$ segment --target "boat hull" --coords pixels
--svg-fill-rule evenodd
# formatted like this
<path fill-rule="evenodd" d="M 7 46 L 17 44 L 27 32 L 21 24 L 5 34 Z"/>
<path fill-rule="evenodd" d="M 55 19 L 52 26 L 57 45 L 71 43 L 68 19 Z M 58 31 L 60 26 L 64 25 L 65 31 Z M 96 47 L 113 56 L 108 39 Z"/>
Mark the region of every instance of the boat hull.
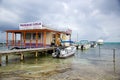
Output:
<path fill-rule="evenodd" d="M 78 49 L 85 50 L 90 48 L 90 45 L 88 44 L 86 45 L 80 45 L 79 44 Z"/>
<path fill-rule="evenodd" d="M 100 39 L 97 41 L 98 45 L 102 45 L 103 44 L 103 40 L 101 39 Z"/>
<path fill-rule="evenodd" d="M 70 47 L 63 49 L 59 50 L 61 51 L 57 51 L 53 53 L 52 52 L 52 56 L 55 58 L 66 58 L 71 56 L 75 54 L 76 50 L 76 47 L 74 46 L 70 46 Z"/>

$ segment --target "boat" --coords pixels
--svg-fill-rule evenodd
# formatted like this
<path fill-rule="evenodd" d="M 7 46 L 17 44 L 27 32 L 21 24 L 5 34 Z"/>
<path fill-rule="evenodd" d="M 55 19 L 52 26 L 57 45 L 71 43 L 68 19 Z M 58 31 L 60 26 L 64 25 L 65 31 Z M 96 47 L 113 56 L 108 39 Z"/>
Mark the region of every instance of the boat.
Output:
<path fill-rule="evenodd" d="M 104 44 L 103 43 L 103 39 L 100 39 L 97 41 L 98 45 Z"/>
<path fill-rule="evenodd" d="M 78 49 L 85 50 L 90 48 L 90 44 L 88 40 L 81 40 L 79 43 Z"/>
<path fill-rule="evenodd" d="M 52 53 L 52 57 L 57 58 L 66 58 L 75 54 L 76 51 L 76 47 L 74 46 L 68 46 L 70 47 L 62 48 L 57 47 L 54 53 Z"/>
<path fill-rule="evenodd" d="M 95 48 L 97 46 L 97 42 L 95 41 L 90 41 L 90 47 Z"/>

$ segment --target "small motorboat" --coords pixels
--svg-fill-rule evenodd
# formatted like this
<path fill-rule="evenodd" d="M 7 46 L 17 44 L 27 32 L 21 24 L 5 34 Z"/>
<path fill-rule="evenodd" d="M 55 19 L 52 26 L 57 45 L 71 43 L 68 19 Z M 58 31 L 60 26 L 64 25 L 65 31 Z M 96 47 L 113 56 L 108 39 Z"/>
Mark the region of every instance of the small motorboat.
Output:
<path fill-rule="evenodd" d="M 76 47 L 74 46 L 69 46 L 69 47 L 62 49 L 64 48 L 59 49 L 61 48 L 56 48 L 55 52 L 53 54 L 52 52 L 52 57 L 57 58 L 64 58 L 74 55 L 76 51 Z"/>
<path fill-rule="evenodd" d="M 81 40 L 79 43 L 78 49 L 85 50 L 90 48 L 90 44 L 88 40 Z"/>
<path fill-rule="evenodd" d="M 100 39 L 97 41 L 98 45 L 102 45 L 104 41 L 102 40 L 104 39 Z"/>
<path fill-rule="evenodd" d="M 95 48 L 97 46 L 97 42 L 95 41 L 90 41 L 90 44 L 92 48 Z"/>

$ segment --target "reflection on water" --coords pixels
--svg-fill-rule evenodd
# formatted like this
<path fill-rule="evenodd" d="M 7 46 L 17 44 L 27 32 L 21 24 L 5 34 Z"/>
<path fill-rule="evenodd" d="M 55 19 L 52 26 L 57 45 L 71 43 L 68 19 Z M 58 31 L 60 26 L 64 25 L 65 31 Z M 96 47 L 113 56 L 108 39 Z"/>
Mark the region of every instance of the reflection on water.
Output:
<path fill-rule="evenodd" d="M 2 65 L 0 68 L 0 80 L 11 80 L 9 79 L 16 80 L 16 79 L 21 80 L 25 79 L 28 80 L 66 80 L 120 80 L 120 76 L 119 78 L 120 72 L 120 54 L 120 50 L 118 49 L 115 50 L 115 61 L 113 61 L 113 50 L 109 49 L 104 49 L 98 50 L 101 48 L 97 47 L 96 48 L 92 48 L 88 50 L 80 51 L 82 50 L 77 50 L 74 56 L 64 59 L 62 59 L 52 58 L 51 54 L 46 55 L 48 56 L 43 55 L 39 55 L 39 57 L 38 58 L 34 58 L 34 56 L 30 55 L 26 55 L 25 58 L 25 60 L 21 62 L 19 59 L 19 56 L 13 55 L 10 56 L 9 59 L 8 63 L 5 62 L 5 58 L 3 55 L 2 60 Z"/>

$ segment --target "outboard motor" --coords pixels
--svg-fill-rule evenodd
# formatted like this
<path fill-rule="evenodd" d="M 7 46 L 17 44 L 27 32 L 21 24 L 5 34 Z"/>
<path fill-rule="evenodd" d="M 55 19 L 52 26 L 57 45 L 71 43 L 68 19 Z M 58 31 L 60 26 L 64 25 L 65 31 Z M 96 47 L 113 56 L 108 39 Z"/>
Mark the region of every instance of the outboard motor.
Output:
<path fill-rule="evenodd" d="M 55 53 L 57 58 L 59 58 L 60 52 L 60 48 L 56 48 Z"/>
<path fill-rule="evenodd" d="M 85 49 L 84 48 L 83 44 L 82 46 L 81 44 L 81 50 Z"/>
<path fill-rule="evenodd" d="M 79 45 L 78 46 L 77 44 L 76 49 L 78 49 Z"/>

